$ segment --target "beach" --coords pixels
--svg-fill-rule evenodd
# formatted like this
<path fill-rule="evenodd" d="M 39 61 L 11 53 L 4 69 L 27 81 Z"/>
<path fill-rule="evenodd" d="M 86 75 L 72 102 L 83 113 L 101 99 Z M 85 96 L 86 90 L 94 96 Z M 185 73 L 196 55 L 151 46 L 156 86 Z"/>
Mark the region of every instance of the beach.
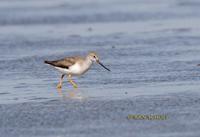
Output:
<path fill-rule="evenodd" d="M 0 4 L 0 93 L 0 134 L 4 137 L 63 137 L 68 136 L 73 137 L 100 137 L 104 136 L 127 137 L 173 137 L 194 137 L 199 136 L 200 104 L 200 67 L 196 65 L 200 63 L 200 25 L 199 11 L 200 3 L 196 0 L 189 1 L 175 0 L 121 0 L 98 0 L 94 1 L 90 0 L 83 1 L 79 0 L 72 1 L 66 0 L 31 0 L 27 1 L 21 0 L 8 1 L 2 0 Z M 97 51 L 101 61 L 112 71 L 107 71 L 95 63 L 87 73 L 79 77 L 73 77 L 79 88 L 74 90 L 65 77 L 62 90 L 55 89 L 61 74 L 52 67 L 44 64 L 44 60 L 54 60 L 73 55 L 87 55 L 89 51 Z M 133 119 L 135 115 L 143 116 L 162 115 L 166 119 Z"/>

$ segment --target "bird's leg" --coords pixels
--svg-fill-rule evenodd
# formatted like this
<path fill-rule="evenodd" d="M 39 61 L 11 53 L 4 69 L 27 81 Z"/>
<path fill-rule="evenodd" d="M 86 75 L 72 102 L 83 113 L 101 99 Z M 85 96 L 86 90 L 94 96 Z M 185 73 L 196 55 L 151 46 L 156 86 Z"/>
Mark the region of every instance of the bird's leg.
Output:
<path fill-rule="evenodd" d="M 74 88 L 77 88 L 78 87 L 76 83 L 72 80 L 72 76 L 70 75 L 68 75 L 68 81 L 72 84 Z"/>
<path fill-rule="evenodd" d="M 58 89 L 62 88 L 62 85 L 63 79 L 65 75 L 66 74 L 62 74 L 59 82 L 57 86 Z"/>

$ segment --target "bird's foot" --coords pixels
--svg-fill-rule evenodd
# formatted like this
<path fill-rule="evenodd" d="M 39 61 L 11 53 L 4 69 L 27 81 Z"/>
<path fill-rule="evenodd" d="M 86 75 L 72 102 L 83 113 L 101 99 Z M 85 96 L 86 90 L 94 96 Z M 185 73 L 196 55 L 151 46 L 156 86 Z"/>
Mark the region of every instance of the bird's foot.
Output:
<path fill-rule="evenodd" d="M 73 88 L 77 88 L 79 87 L 75 84 L 73 84 Z"/>
<path fill-rule="evenodd" d="M 60 82 L 57 86 L 57 89 L 61 89 L 62 88 L 62 84 Z"/>
<path fill-rule="evenodd" d="M 74 88 L 78 88 L 77 84 L 71 80 L 69 81 L 73 87 Z"/>

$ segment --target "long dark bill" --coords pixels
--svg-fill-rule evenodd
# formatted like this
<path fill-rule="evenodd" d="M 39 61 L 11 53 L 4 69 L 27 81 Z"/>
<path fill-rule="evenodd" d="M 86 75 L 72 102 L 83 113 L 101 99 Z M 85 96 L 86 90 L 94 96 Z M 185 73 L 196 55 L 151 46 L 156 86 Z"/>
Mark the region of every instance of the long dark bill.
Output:
<path fill-rule="evenodd" d="M 109 69 L 103 65 L 100 61 L 97 61 L 98 65 L 99 64 L 105 69 L 109 71 L 111 70 Z"/>

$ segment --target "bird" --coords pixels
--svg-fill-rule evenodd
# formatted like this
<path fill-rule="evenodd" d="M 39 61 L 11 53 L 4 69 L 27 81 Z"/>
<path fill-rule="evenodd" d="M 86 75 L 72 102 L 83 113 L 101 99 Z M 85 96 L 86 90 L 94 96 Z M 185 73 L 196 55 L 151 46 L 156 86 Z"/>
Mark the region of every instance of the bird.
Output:
<path fill-rule="evenodd" d="M 66 57 L 58 60 L 50 61 L 46 60 L 43 62 L 52 66 L 60 72 L 61 72 L 62 75 L 61 76 L 59 82 L 57 86 L 57 89 L 61 89 L 62 87 L 63 79 L 65 75 L 66 75 L 69 82 L 73 87 L 74 88 L 78 88 L 77 84 L 72 80 L 73 75 L 74 76 L 78 76 L 82 75 L 88 71 L 94 62 L 95 62 L 100 65 L 105 69 L 108 71 L 111 71 L 107 67 L 100 62 L 99 57 L 96 52 L 92 51 L 93 52 L 89 52 L 85 57 L 80 56 L 76 56 Z"/>

